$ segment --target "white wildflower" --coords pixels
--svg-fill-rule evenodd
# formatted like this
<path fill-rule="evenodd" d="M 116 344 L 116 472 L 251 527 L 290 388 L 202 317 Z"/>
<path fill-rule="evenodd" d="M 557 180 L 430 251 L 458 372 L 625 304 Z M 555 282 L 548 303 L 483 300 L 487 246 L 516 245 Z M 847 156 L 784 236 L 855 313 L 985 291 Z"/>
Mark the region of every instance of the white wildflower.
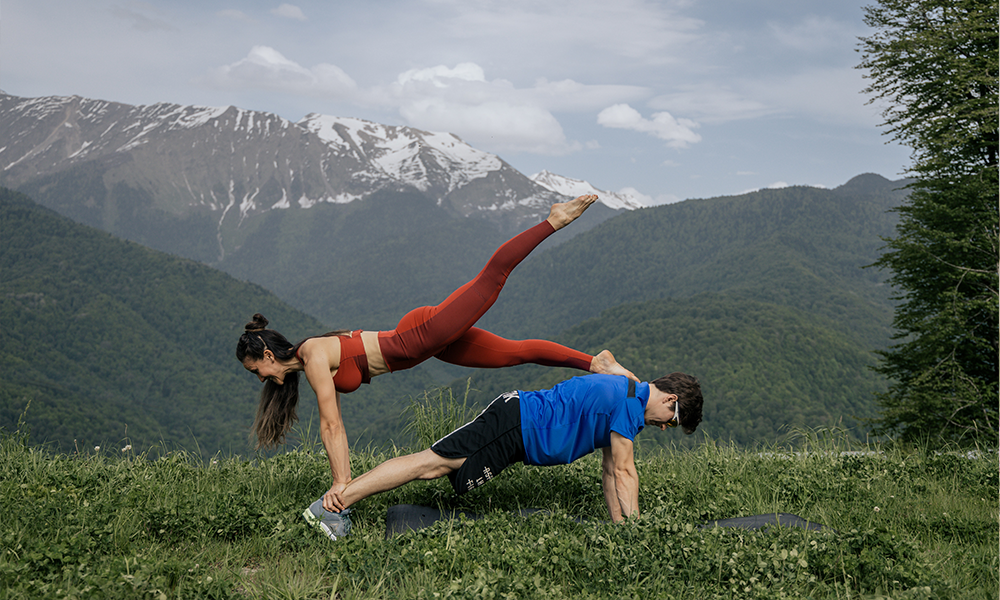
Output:
<path fill-rule="evenodd" d="M 132 449 L 132 448 L 131 444 L 128 444 L 122 448 L 122 452 L 126 452 Z"/>

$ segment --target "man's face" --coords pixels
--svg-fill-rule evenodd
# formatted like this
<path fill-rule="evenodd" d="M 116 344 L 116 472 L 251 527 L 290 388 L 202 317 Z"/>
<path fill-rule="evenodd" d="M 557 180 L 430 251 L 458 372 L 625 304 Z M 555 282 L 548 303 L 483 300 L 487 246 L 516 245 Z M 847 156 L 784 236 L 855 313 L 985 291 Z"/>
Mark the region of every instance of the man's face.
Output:
<path fill-rule="evenodd" d="M 654 426 L 664 430 L 668 427 L 676 427 L 678 423 L 677 407 L 678 401 L 676 394 L 667 394 L 655 400 L 653 406 L 647 405 L 647 411 L 645 420 L 648 425 Z"/>

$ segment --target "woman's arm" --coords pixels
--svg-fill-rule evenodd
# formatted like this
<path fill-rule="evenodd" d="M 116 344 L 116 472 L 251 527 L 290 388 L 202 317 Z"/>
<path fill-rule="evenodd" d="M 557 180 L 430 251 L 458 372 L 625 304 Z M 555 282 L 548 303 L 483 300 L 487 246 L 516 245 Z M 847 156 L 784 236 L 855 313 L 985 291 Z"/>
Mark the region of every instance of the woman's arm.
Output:
<path fill-rule="evenodd" d="M 301 355 L 305 365 L 306 376 L 317 397 L 320 419 L 320 435 L 329 460 L 333 483 L 330 489 L 323 497 L 323 505 L 326 510 L 339 511 L 344 508 L 336 497 L 351 480 L 351 471 L 347 436 L 342 417 L 340 397 L 332 380 L 337 368 L 331 368 L 331 364 L 339 364 L 339 356 L 331 357 L 332 349 L 323 347 L 329 344 L 313 343 L 319 340 L 310 340 L 308 350 L 303 346 Z M 339 351 L 339 341 L 334 338 L 319 338 L 324 341 L 329 340 L 334 341 Z M 335 363 L 331 358 L 337 359 Z"/>

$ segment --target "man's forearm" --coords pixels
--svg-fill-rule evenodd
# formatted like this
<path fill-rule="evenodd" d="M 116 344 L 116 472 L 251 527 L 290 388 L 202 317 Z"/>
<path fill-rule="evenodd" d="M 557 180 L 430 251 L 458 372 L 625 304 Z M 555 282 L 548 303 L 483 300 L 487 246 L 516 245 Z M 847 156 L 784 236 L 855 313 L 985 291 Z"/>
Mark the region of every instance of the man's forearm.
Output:
<path fill-rule="evenodd" d="M 616 483 L 613 471 L 602 470 L 602 483 L 605 500 L 609 511 L 610 516 L 613 522 L 618 522 L 622 520 L 621 506 L 618 497 L 616 489 Z"/>
<path fill-rule="evenodd" d="M 614 474 L 616 499 L 620 513 L 620 518 L 639 517 L 638 500 L 638 479 L 637 475 L 634 471 L 622 470 L 616 470 Z"/>

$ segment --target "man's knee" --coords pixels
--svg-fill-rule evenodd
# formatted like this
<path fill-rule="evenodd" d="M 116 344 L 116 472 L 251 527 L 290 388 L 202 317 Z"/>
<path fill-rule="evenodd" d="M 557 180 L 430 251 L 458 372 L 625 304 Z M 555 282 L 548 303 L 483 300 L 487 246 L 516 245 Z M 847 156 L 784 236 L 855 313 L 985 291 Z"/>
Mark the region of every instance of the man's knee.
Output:
<path fill-rule="evenodd" d="M 421 457 L 421 466 L 419 479 L 430 480 L 439 478 L 447 475 L 458 469 L 465 462 L 466 458 L 447 458 L 439 455 L 430 449 L 426 449 L 417 455 Z"/>

